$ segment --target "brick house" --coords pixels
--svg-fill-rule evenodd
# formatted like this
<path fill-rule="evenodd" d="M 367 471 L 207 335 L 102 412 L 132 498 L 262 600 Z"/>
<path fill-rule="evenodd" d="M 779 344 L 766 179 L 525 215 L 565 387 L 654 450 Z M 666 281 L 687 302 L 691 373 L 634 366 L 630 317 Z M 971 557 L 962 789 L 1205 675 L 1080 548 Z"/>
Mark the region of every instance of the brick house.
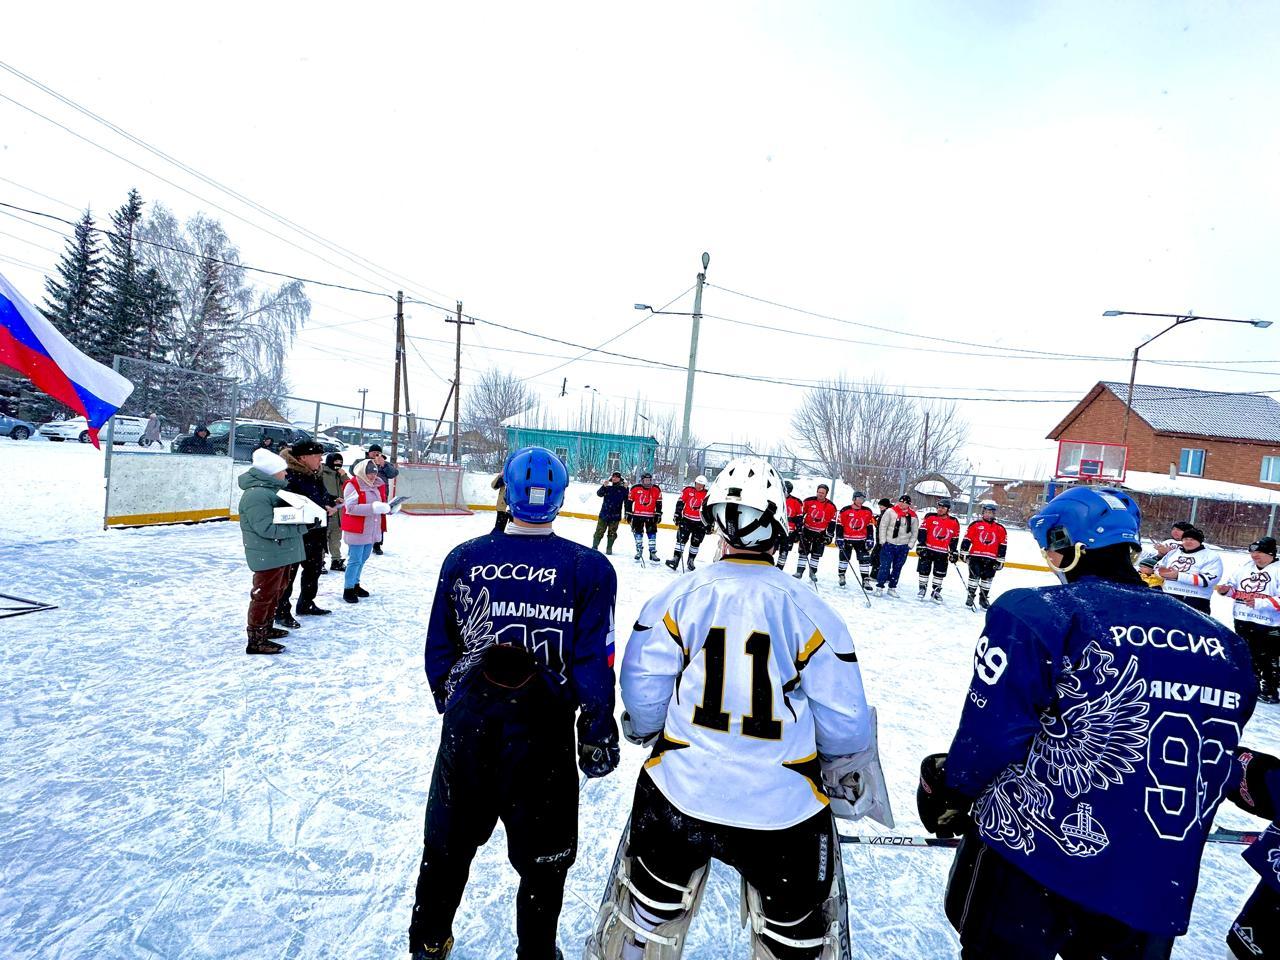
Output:
<path fill-rule="evenodd" d="M 1212 392 L 1174 387 L 1135 384 L 1128 434 L 1128 470 L 1167 474 L 1172 467 L 1181 475 L 1280 489 L 1280 403 L 1266 395 Z M 1122 443 L 1128 383 L 1098 382 L 1048 435 L 1048 439 Z"/>

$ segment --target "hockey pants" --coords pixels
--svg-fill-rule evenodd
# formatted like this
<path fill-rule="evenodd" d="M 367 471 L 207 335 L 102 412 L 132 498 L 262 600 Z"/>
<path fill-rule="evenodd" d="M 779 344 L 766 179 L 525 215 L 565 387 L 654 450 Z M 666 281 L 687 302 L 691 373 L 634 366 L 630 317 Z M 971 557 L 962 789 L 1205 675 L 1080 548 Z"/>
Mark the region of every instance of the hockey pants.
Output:
<path fill-rule="evenodd" d="M 567 871 L 576 858 L 578 798 L 573 715 L 553 694 L 538 674 L 516 689 L 495 684 L 478 667 L 474 679 L 454 696 L 445 713 L 424 823 L 424 848 L 409 934 L 411 952 L 421 946 L 441 944 L 451 935 L 452 921 L 466 885 L 470 864 L 478 847 L 486 843 L 498 819 L 503 822 L 507 837 L 508 858 L 520 877 L 516 909 L 519 960 L 553 960 L 556 952 L 556 933 Z"/>
<path fill-rule="evenodd" d="M 606 552 L 611 553 L 618 534 L 619 518 L 611 519 L 599 518 L 593 537 L 592 549 L 599 549 L 600 541 L 607 536 Z"/>
<path fill-rule="evenodd" d="M 1257 885 L 1230 929 L 1226 941 L 1234 957 L 1244 960 L 1274 960 L 1280 956 L 1280 896 L 1268 884 L 1267 880 L 1262 880 Z"/>
<path fill-rule="evenodd" d="M 679 560 L 687 543 L 690 563 L 695 560 L 707 531 L 703 522 L 699 520 L 692 520 L 682 517 L 678 521 L 674 559 Z"/>
<path fill-rule="evenodd" d="M 840 543 L 838 569 L 841 575 L 845 574 L 850 563 L 851 557 L 856 553 L 860 575 L 864 581 L 869 581 L 871 574 L 871 549 L 866 540 L 857 541 L 845 540 Z"/>
<path fill-rule="evenodd" d="M 967 561 L 968 574 L 967 583 L 969 595 L 973 595 L 977 590 L 984 596 L 988 595 L 998 568 L 998 562 L 995 558 L 970 555 Z"/>
<path fill-rule="evenodd" d="M 836 856 L 832 850 L 832 818 L 827 808 L 800 823 L 780 830 L 761 830 L 724 826 L 686 815 L 671 804 L 643 770 L 636 785 L 628 853 L 635 866 L 631 880 L 645 897 L 662 902 L 671 900 L 672 889 L 662 883 L 687 886 L 694 872 L 714 858 L 733 867 L 760 894 L 762 908 L 771 928 L 792 939 L 820 938 L 827 930 L 822 908 L 830 893 Z M 810 960 L 819 956 L 819 948 L 796 948 L 773 942 L 769 945 L 780 960 Z M 652 920 L 672 919 L 655 915 Z"/>
<path fill-rule="evenodd" d="M 816 575 L 820 559 L 827 544 L 826 532 L 822 531 L 812 531 L 804 528 L 799 535 L 797 573 L 803 573 L 807 566 L 812 575 Z"/>
<path fill-rule="evenodd" d="M 800 535 L 798 530 L 791 529 L 783 541 L 778 554 L 777 566 L 781 569 L 785 567 L 788 556 L 792 548 L 798 540 Z"/>
<path fill-rule="evenodd" d="M 909 554 L 909 545 L 886 543 L 881 548 L 880 559 L 877 577 L 877 586 L 882 587 L 886 585 L 894 589 L 898 586 L 900 575 Z"/>
<path fill-rule="evenodd" d="M 630 524 L 635 540 L 637 553 L 642 553 L 644 536 L 647 532 L 650 553 L 656 555 L 657 518 L 653 516 L 644 517 L 633 515 L 630 519 Z"/>
<path fill-rule="evenodd" d="M 1108 916 L 1087 910 L 1046 888 L 989 847 L 974 832 L 964 836 L 952 866 L 945 899 L 946 914 L 960 935 L 962 960 L 1052 960 L 1060 955 L 1063 960 L 1168 960 L 1175 939 L 1136 930 Z"/>
<path fill-rule="evenodd" d="M 1260 696 L 1264 698 L 1275 698 L 1280 690 L 1280 628 L 1236 620 L 1234 624 L 1235 632 L 1246 641 L 1250 651 L 1254 672 L 1258 682 Z"/>
<path fill-rule="evenodd" d="M 948 554 L 921 547 L 919 551 L 917 568 L 920 584 L 920 588 L 922 592 L 929 588 L 931 575 L 933 591 L 939 593 L 945 580 L 948 567 Z"/>

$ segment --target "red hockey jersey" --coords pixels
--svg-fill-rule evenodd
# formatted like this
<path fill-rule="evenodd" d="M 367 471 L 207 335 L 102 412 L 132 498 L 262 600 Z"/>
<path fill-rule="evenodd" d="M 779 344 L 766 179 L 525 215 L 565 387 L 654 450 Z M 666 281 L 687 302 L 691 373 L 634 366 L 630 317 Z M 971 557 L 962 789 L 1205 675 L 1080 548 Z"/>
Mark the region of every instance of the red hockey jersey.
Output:
<path fill-rule="evenodd" d="M 793 531 L 798 529 L 804 509 L 802 501 L 798 498 L 789 494 L 786 498 L 786 510 L 789 529 Z"/>
<path fill-rule="evenodd" d="M 701 520 L 703 504 L 708 494 L 708 489 L 697 490 L 695 486 L 686 486 L 682 492 L 680 499 L 676 506 L 676 517 L 688 520 Z"/>
<path fill-rule="evenodd" d="M 830 525 L 837 515 L 837 509 L 834 503 L 830 499 L 820 501 L 815 497 L 811 497 L 804 500 L 802 506 L 802 521 L 806 531 L 826 533 Z"/>
<path fill-rule="evenodd" d="M 959 551 L 971 556 L 1004 559 L 1007 547 L 1007 532 L 1005 527 L 997 521 L 979 520 L 969 524 Z"/>
<path fill-rule="evenodd" d="M 856 507 L 852 503 L 840 510 L 838 517 L 840 524 L 840 532 L 843 539 L 852 540 L 863 540 L 874 536 L 876 522 L 873 512 L 866 506 Z"/>
<path fill-rule="evenodd" d="M 935 552 L 946 553 L 951 551 L 960 533 L 959 521 L 951 515 L 944 516 L 936 513 L 929 513 L 921 522 L 917 542 L 919 546 Z"/>
<path fill-rule="evenodd" d="M 661 516 L 661 490 L 656 484 L 646 487 L 641 484 L 637 484 L 631 487 L 628 497 L 630 509 L 628 514 L 643 517 Z"/>

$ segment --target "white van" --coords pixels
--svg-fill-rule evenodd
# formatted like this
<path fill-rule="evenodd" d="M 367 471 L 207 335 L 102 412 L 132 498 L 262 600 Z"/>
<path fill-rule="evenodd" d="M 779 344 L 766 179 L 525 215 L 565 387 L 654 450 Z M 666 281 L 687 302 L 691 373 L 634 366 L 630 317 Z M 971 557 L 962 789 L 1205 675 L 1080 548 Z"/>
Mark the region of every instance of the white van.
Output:
<path fill-rule="evenodd" d="M 56 420 L 42 425 L 39 429 L 40 435 L 52 441 L 59 442 L 70 440 L 76 440 L 82 443 L 91 442 L 86 419 L 82 417 L 75 417 L 64 420 Z M 115 443 L 140 442 L 148 422 L 147 418 L 122 415 L 117 415 L 111 419 L 114 423 L 113 439 Z M 107 428 L 105 424 L 98 434 L 101 441 L 107 437 Z"/>

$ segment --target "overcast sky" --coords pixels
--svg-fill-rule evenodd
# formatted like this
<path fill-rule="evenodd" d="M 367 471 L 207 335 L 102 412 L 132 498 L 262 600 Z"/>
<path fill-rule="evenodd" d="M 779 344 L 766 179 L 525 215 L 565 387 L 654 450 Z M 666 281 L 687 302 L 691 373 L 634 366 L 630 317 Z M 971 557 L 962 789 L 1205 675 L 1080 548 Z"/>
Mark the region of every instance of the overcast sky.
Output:
<path fill-rule="evenodd" d="M 362 265 L 318 245 L 178 170 L 5 71 L 0 79 L 0 200 L 72 217 L 86 205 L 104 217 L 133 186 L 185 216 L 201 209 L 222 219 L 248 264 L 431 300 L 528 332 L 594 346 L 642 320 L 633 303 L 663 304 L 692 285 L 703 250 L 711 254 L 698 366 L 774 378 L 872 377 L 919 395 L 999 398 L 959 404 L 972 429 L 967 456 L 985 474 L 1026 475 L 1053 461 L 1046 433 L 1097 379 L 1127 380 L 1129 351 L 1159 329 L 1157 321 L 1100 316 L 1108 308 L 1280 319 L 1274 263 L 1280 226 L 1280 9 L 1261 3 L 990 3 L 979 3 L 277 4 L 227 2 L 192 14 L 173 4 L 28 4 L 10 12 L 5 62 L 247 197 L 365 259 Z M 394 312 L 389 300 L 308 287 L 315 306 L 289 372 L 296 393 L 339 401 L 390 407 Z M 465 328 L 462 383 L 490 364 L 512 369 L 548 396 L 561 388 L 682 406 L 683 371 L 559 359 L 583 352 L 486 325 Z M 1197 322 L 1146 348 L 1143 359 L 1192 361 L 1222 370 L 1141 364 L 1138 381 L 1225 390 L 1280 390 L 1280 330 Z M 802 390 L 699 374 L 693 428 L 705 441 L 783 438 Z M 447 392 L 453 330 L 436 308 L 409 307 L 413 405 L 434 416 Z M 0 268 L 36 302 L 62 243 L 55 234 L 0 216 Z M 679 365 L 688 362 L 689 318 L 651 317 L 605 349 Z M 1119 360 L 1021 358 L 927 337 Z M 826 319 L 749 301 L 728 289 L 840 319 Z M 121 155 L 114 157 L 49 120 Z M 670 309 L 691 310 L 691 294 Z"/>

